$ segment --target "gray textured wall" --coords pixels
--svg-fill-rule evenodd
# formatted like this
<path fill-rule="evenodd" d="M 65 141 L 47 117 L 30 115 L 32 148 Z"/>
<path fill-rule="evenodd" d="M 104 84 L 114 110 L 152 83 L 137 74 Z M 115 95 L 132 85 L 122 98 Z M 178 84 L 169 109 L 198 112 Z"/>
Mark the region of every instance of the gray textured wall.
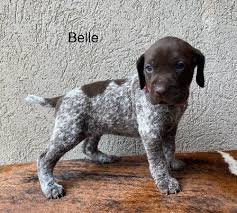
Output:
<path fill-rule="evenodd" d="M 216 0 L 163 1 L 119 0 L 112 1 L 108 0 L 100 1 L 93 0 L 71 1 L 62 0 L 54 1 L 2 0 L 0 4 L 0 118 L 0 164 L 35 160 L 48 143 L 54 120 L 53 115 L 53 110 L 36 106 L 29 106 L 23 101 L 27 94 L 36 94 L 44 96 L 53 96 L 62 94 L 79 85 L 101 79 L 126 77 L 127 75 L 136 73 L 135 64 L 136 59 L 157 39 L 167 35 L 173 35 L 184 39 L 201 50 L 206 56 L 207 65 L 205 70 L 206 82 L 206 88 L 200 89 L 193 81 L 189 108 L 186 112 L 180 124 L 177 139 L 177 146 L 179 151 L 226 149 L 237 148 L 236 134 L 237 130 L 237 100 L 237 76 L 236 72 L 237 60 L 237 3 L 233 0 L 224 1 Z M 132 139 L 110 136 L 105 136 L 101 147 L 104 151 L 122 155 L 143 153 L 143 149 L 140 142 Z M 90 44 L 68 43 L 68 31 L 74 31 L 80 33 L 90 31 L 99 35 L 99 43 Z M 66 158 L 76 158 L 83 157 L 79 146 L 67 153 Z"/>

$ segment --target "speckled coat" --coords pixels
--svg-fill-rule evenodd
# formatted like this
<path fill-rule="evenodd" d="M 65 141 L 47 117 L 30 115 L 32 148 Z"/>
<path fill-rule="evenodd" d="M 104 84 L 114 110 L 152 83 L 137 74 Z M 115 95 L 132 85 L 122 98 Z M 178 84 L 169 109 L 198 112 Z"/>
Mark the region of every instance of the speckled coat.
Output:
<path fill-rule="evenodd" d="M 52 106 L 57 107 L 55 124 L 50 144 L 44 153 L 40 157 L 38 161 L 38 174 L 42 190 L 47 198 L 56 198 L 63 195 L 63 187 L 55 182 L 52 172 L 55 165 L 62 155 L 77 145 L 80 141 L 84 140 L 83 149 L 84 153 L 89 156 L 92 160 L 104 163 L 109 163 L 118 160 L 118 157 L 103 153 L 97 148 L 100 137 L 104 134 L 113 134 L 141 138 L 143 142 L 148 158 L 151 173 L 158 187 L 165 193 L 174 193 L 180 190 L 177 181 L 169 175 L 168 168 L 178 169 L 183 166 L 182 162 L 174 159 L 175 146 L 174 141 L 176 131 L 178 123 L 187 106 L 170 106 L 162 104 L 154 105 L 150 104 L 148 92 L 144 89 L 140 90 L 139 81 L 137 75 L 124 80 L 122 84 L 119 84 L 115 81 L 110 81 L 101 93 L 94 96 L 88 95 L 84 88 L 76 88 L 62 96 L 52 99 L 44 98 L 36 96 L 28 96 L 27 101 L 33 103 L 38 103 L 45 106 Z"/>

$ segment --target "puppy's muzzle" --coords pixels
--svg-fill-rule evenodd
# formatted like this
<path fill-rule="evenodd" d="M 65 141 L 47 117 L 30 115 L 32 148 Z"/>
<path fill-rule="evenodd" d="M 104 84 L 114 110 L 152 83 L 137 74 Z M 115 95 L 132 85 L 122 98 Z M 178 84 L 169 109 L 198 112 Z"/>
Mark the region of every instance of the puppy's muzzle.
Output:
<path fill-rule="evenodd" d="M 153 100 L 157 101 L 155 102 L 159 104 L 177 105 L 185 103 L 187 100 L 188 95 L 185 95 L 187 92 L 179 89 L 175 87 L 164 85 L 166 84 L 158 84 L 153 87 L 153 90 L 151 94 L 153 96 Z"/>

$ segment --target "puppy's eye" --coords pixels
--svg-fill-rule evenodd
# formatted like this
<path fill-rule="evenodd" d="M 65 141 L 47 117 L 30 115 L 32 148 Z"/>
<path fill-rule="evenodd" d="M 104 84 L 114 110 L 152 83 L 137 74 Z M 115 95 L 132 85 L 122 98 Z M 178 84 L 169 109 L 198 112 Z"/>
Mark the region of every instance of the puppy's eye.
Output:
<path fill-rule="evenodd" d="M 183 71 L 185 67 L 183 62 L 180 62 L 176 63 L 176 67 L 175 65 L 176 69 L 176 72 L 182 72 Z"/>
<path fill-rule="evenodd" d="M 151 73 L 153 71 L 153 67 L 149 64 L 146 64 L 145 68 L 146 72 Z"/>

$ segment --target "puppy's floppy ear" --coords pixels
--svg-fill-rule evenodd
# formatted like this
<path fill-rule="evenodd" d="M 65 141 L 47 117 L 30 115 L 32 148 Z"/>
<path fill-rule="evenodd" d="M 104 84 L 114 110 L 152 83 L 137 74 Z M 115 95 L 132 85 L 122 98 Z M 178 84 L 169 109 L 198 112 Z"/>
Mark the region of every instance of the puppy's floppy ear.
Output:
<path fill-rule="evenodd" d="M 196 81 L 199 86 L 203 88 L 205 83 L 204 76 L 204 69 L 205 61 L 205 57 L 201 52 L 200 50 L 193 48 L 194 56 L 194 62 L 196 67 L 197 65 L 197 68 Z"/>
<path fill-rule="evenodd" d="M 138 73 L 139 80 L 140 84 L 140 88 L 143 89 L 145 85 L 145 81 L 144 70 L 144 54 L 140 56 L 137 61 L 136 65 Z"/>

